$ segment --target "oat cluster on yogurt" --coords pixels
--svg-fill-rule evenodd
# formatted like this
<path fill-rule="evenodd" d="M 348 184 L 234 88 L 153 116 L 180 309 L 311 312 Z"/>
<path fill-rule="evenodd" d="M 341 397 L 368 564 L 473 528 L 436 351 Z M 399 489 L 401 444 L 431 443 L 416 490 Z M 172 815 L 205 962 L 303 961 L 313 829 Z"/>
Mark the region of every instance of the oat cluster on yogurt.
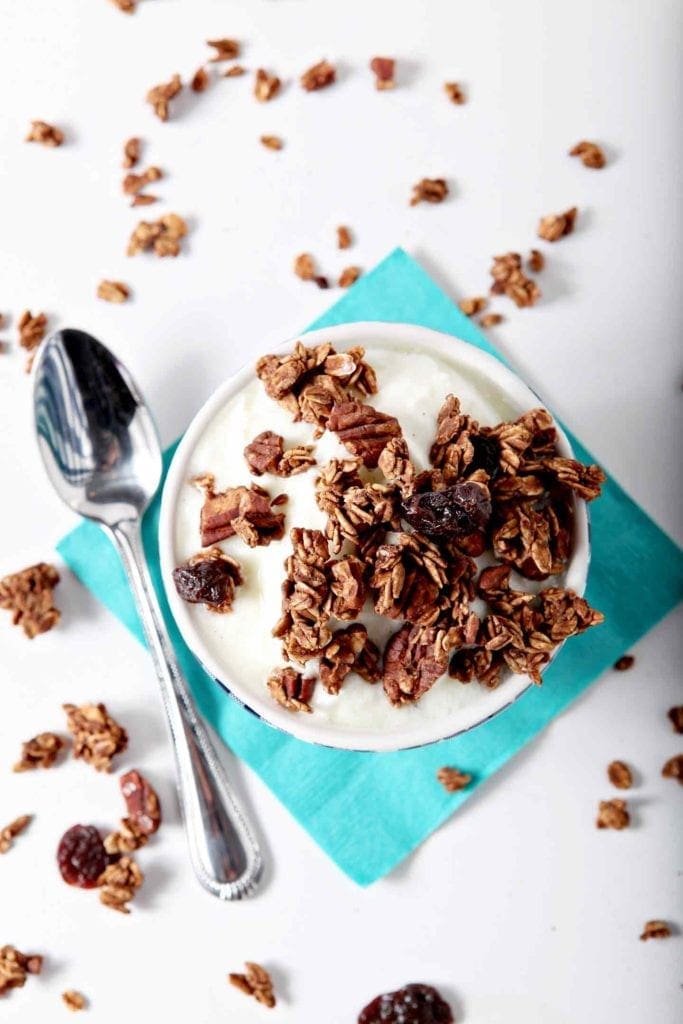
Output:
<path fill-rule="evenodd" d="M 378 381 L 360 346 L 339 353 L 328 343 L 309 348 L 299 341 L 290 354 L 262 356 L 255 369 L 267 393 L 297 421 L 311 424 L 311 444 L 286 449 L 284 437 L 265 428 L 244 450 L 246 465 L 254 476 L 275 478 L 310 472 L 317 505 L 327 518 L 324 531 L 287 522 L 286 498 L 254 482 L 217 491 L 210 471 L 195 479 L 204 496 L 198 533 L 203 549 L 173 572 L 179 596 L 221 614 L 230 613 L 243 579 L 239 563 L 220 549 L 220 542 L 234 536 L 250 547 L 276 543 L 288 532 L 293 550 L 284 561 L 281 616 L 271 632 L 281 640 L 283 661 L 264 682 L 275 700 L 289 711 L 310 711 L 318 682 L 329 694 L 338 694 L 352 671 L 372 685 L 381 681 L 389 702 L 396 707 L 417 702 L 447 670 L 452 678 L 496 688 L 506 671 L 528 675 L 537 684 L 557 645 L 603 621 L 603 616 L 571 590 L 552 585 L 539 590 L 539 583 L 564 572 L 572 552 L 574 500 L 594 500 L 605 478 L 601 468 L 558 455 L 552 416 L 538 407 L 511 421 L 483 427 L 462 410 L 457 396 L 447 395 L 435 418 L 429 469 L 417 471 L 399 420 L 370 404 Z M 371 606 L 377 616 L 397 622 L 382 652 L 357 617 Z M 348 454 L 317 465 L 314 442 L 327 431 L 334 433 Z M 514 587 L 513 571 L 523 586 Z"/>

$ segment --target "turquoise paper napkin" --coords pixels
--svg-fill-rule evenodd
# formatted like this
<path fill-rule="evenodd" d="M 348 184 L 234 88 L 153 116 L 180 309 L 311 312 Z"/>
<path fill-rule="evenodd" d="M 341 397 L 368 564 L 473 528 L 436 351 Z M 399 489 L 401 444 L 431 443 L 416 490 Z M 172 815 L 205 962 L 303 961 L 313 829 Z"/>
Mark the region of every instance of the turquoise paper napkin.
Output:
<path fill-rule="evenodd" d="M 394 753 L 372 754 L 330 750 L 287 737 L 248 712 L 207 676 L 181 640 L 166 603 L 160 579 L 157 539 L 159 500 L 155 502 L 144 522 L 145 548 L 173 641 L 200 709 L 231 749 L 253 768 L 337 865 L 358 884 L 365 886 L 388 873 L 575 698 L 683 597 L 683 553 L 610 477 L 601 498 L 591 507 L 593 554 L 586 598 L 606 615 L 606 624 L 568 642 L 546 673 L 542 688 L 533 688 L 500 715 L 461 736 L 424 748 Z M 501 358 L 471 320 L 466 318 L 414 260 L 398 248 L 309 328 L 313 329 L 359 320 L 409 322 L 451 333 Z M 83 583 L 142 641 L 142 632 L 118 556 L 103 532 L 96 526 L 85 522 L 63 539 L 57 549 Z M 448 795 L 435 780 L 436 769 L 448 763 L 472 774 L 474 781 L 467 791 Z M 570 438 L 580 460 L 594 461 L 576 438 Z M 164 458 L 168 466 L 172 450 Z"/>

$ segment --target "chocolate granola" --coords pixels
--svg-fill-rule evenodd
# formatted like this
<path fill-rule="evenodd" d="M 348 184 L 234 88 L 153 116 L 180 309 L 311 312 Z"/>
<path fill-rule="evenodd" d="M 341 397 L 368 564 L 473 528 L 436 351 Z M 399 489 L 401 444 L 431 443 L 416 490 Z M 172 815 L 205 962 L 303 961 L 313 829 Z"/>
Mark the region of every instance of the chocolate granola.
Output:
<path fill-rule="evenodd" d="M 245 994 L 251 996 L 258 1002 L 269 1008 L 273 1008 L 276 1004 L 272 980 L 267 970 L 259 964 L 252 962 L 245 962 L 245 974 L 229 973 L 228 978 L 229 982 Z"/>
<path fill-rule="evenodd" d="M 243 451 L 250 472 L 257 477 L 267 473 L 282 477 L 289 477 L 306 471 L 317 464 L 313 453 L 313 447 L 308 445 L 301 445 L 285 450 L 283 437 L 271 431 L 264 431 L 252 440 Z"/>
<path fill-rule="evenodd" d="M 60 612 L 53 604 L 53 592 L 60 579 L 58 572 L 52 565 L 42 562 L 0 579 L 0 608 L 12 611 L 12 624 L 21 626 L 26 636 L 31 639 L 52 629 L 60 620 Z"/>
<path fill-rule="evenodd" d="M 44 768 L 51 768 L 55 763 L 61 751 L 65 746 L 65 742 L 59 735 L 49 732 L 44 732 L 22 743 L 21 759 L 13 766 L 13 772 L 20 772 Z"/>
<path fill-rule="evenodd" d="M 42 971 L 43 957 L 36 954 L 24 954 L 11 945 L 0 946 L 0 997 L 5 996 L 10 989 L 23 987 L 29 975 L 38 975 Z"/>
<path fill-rule="evenodd" d="M 285 517 L 279 510 L 283 496 L 270 497 L 269 492 L 258 485 L 230 487 L 220 492 L 215 492 L 215 477 L 208 473 L 194 479 L 193 483 L 205 494 L 200 516 L 200 529 L 201 543 L 205 547 L 237 535 L 250 547 L 266 545 L 283 537 Z"/>
<path fill-rule="evenodd" d="M 303 73 L 300 79 L 301 86 L 307 91 L 316 91 L 329 86 L 335 82 L 336 78 L 336 68 L 326 60 L 322 60 Z"/>
<path fill-rule="evenodd" d="M 109 714 L 103 703 L 78 705 L 64 704 L 63 708 L 67 716 L 67 726 L 73 738 L 73 756 L 90 764 L 98 771 L 110 772 L 113 757 L 124 751 L 128 745 L 128 737 L 126 731 Z"/>
<path fill-rule="evenodd" d="M 160 84 L 151 88 L 146 95 L 146 100 L 152 107 L 157 117 L 162 121 L 167 121 L 169 116 L 169 103 L 182 89 L 182 82 L 180 77 L 176 72 L 168 82 Z"/>
<path fill-rule="evenodd" d="M 543 217 L 539 223 L 537 233 L 539 237 L 549 242 L 554 242 L 567 235 L 573 232 L 578 211 L 577 207 L 573 207 L 559 214 L 553 214 Z"/>
<path fill-rule="evenodd" d="M 602 149 L 594 142 L 582 140 L 569 150 L 569 156 L 578 156 L 585 167 L 593 169 L 601 169 L 605 166 L 606 160 Z"/>
<path fill-rule="evenodd" d="M 33 815 L 22 815 L 5 826 L 0 828 L 0 854 L 6 853 L 12 846 L 15 838 L 23 832 L 28 826 L 32 819 Z"/>
<path fill-rule="evenodd" d="M 410 200 L 410 205 L 414 206 L 422 202 L 427 202 L 433 204 L 441 203 L 446 199 L 449 193 L 448 185 L 445 179 L 441 178 L 423 178 L 413 186 L 413 194 Z"/>

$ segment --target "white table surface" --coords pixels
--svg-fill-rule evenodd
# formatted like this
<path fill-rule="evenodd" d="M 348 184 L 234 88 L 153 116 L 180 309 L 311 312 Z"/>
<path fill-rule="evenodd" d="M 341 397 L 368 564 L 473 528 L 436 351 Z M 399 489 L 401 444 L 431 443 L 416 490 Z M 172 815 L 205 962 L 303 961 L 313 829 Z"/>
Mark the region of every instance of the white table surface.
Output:
<path fill-rule="evenodd" d="M 0 309 L 17 317 L 24 308 L 47 311 L 52 325 L 80 325 L 104 339 L 128 362 L 153 405 L 165 443 L 175 437 L 213 387 L 241 363 L 299 330 L 339 295 L 302 284 L 290 272 L 293 254 L 310 249 L 331 274 L 350 261 L 369 268 L 398 243 L 407 247 L 455 298 L 483 291 L 491 254 L 532 245 L 538 216 L 577 203 L 581 212 L 576 233 L 550 249 L 541 304 L 529 311 L 496 302 L 507 318 L 491 337 L 560 415 L 665 529 L 681 538 L 681 120 L 680 5 L 675 1 L 484 2 L 251 0 L 141 0 L 137 16 L 127 19 L 105 0 L 0 1 Z M 360 1007 L 376 993 L 416 979 L 440 985 L 467 1024 L 670 1024 L 681 1019 L 681 938 L 643 945 L 637 938 L 645 919 L 662 916 L 682 925 L 680 790 L 658 775 L 662 762 L 683 747 L 664 715 L 680 699 L 681 615 L 673 615 L 637 646 L 633 671 L 607 675 L 388 878 L 363 892 L 344 877 L 245 766 L 227 761 L 263 832 L 269 870 L 260 896 L 241 905 L 220 905 L 198 890 L 189 871 L 174 801 L 170 758 L 150 664 L 144 652 L 77 582 L 67 576 L 58 593 L 64 625 L 30 644 L 0 613 L 0 761 L 7 770 L 0 788 L 1 823 L 27 811 L 36 821 L 0 864 L 0 941 L 47 955 L 45 974 L 0 1003 L 0 1016 L 9 1022 L 64 1020 L 59 993 L 74 986 L 90 996 L 92 1021 L 257 1022 L 269 1014 L 225 984 L 225 974 L 252 958 L 272 968 L 281 1003 L 269 1019 L 306 1024 L 352 1024 Z M 121 814 L 116 780 L 71 761 L 49 774 L 10 775 L 22 738 L 63 725 L 60 703 L 103 699 L 131 733 L 125 764 L 146 769 L 161 789 L 167 824 L 139 858 L 148 879 L 129 919 L 104 910 L 94 894 L 66 888 L 57 877 L 53 852 L 60 833 L 76 820 L 107 825 Z M 44 481 L 31 433 L 30 383 L 17 352 L 0 357 L 0 466 L 2 477 L 0 572 L 51 556 L 52 545 L 73 522 Z M 174 261 L 124 255 L 135 216 L 120 193 L 121 142 L 134 133 L 147 139 L 144 157 L 169 173 L 155 190 L 168 202 L 148 212 L 174 210 L 191 218 L 189 253 Z M 221 81 L 206 94 L 178 101 L 179 116 L 163 126 L 142 102 L 146 89 L 176 71 L 191 75 L 205 55 L 203 39 L 224 34 L 244 39 L 244 65 L 273 67 L 288 83 L 277 102 L 256 104 L 247 78 Z M 634 827 L 619 834 L 594 829 L 597 800 L 617 795 L 606 782 L 605 765 L 618 756 L 635 765 Z M 304 95 L 294 77 L 324 54 L 340 64 L 339 85 L 324 94 Z M 453 197 L 440 207 L 407 206 L 412 184 L 424 175 L 448 177 Z M 32 117 L 64 124 L 69 144 L 53 152 L 21 142 Z M 376 94 L 365 65 L 376 52 L 398 57 L 398 89 Z M 565 154 L 583 136 L 604 141 L 610 167 L 593 173 Z M 95 286 L 104 275 L 131 283 L 135 301 L 118 308 L 95 299 Z M 464 82 L 470 102 L 451 107 L 440 91 L 448 77 Z M 358 243 L 347 254 L 335 251 L 333 231 L 337 223 L 350 223 Z M 260 133 L 282 134 L 287 148 L 275 154 L 258 145 Z"/>

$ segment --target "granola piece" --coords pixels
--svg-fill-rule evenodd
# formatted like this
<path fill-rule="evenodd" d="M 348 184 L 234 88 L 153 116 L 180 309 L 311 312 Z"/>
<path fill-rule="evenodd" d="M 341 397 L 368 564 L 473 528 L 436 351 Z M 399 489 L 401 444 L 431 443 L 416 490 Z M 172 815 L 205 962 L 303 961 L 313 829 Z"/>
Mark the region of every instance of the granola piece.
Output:
<path fill-rule="evenodd" d="M 136 166 L 139 161 L 141 153 L 141 140 L 137 137 L 131 137 L 124 143 L 122 167 L 128 170 Z"/>
<path fill-rule="evenodd" d="M 278 151 L 283 148 L 283 142 L 280 137 L 273 135 L 260 135 L 260 143 L 266 148 L 271 150 Z"/>
<path fill-rule="evenodd" d="M 131 208 L 151 205 L 159 201 L 157 196 L 146 193 L 138 193 L 133 198 L 130 204 Z"/>
<path fill-rule="evenodd" d="M 391 438 L 401 436 L 401 430 L 398 420 L 394 417 L 383 413 L 371 406 L 357 401 L 345 401 L 334 405 L 327 422 L 327 428 L 336 434 L 341 442 L 351 454 L 359 458 L 368 468 L 375 468 L 384 448 Z"/>
<path fill-rule="evenodd" d="M 83 994 L 75 990 L 70 989 L 62 992 L 62 999 L 67 1008 L 73 1012 L 81 1011 L 87 1007 L 87 1000 Z M 121 8 L 121 3 L 132 3 L 132 0 L 114 0 L 123 11 L 126 8 Z M 134 11 L 134 4 L 129 10 L 129 14 Z"/>
<path fill-rule="evenodd" d="M 73 756 L 90 764 L 98 771 L 110 772 L 112 765 L 112 758 L 127 749 L 128 737 L 126 731 L 109 714 L 103 703 L 93 704 L 87 703 L 79 707 L 69 703 L 62 705 L 67 717 L 67 726 L 73 738 Z"/>
<path fill-rule="evenodd" d="M 38 975 L 42 971 L 43 957 L 35 954 L 24 954 L 11 945 L 0 946 L 0 997 L 5 996 L 10 989 L 23 987 L 29 974 Z"/>
<path fill-rule="evenodd" d="M 632 787 L 633 783 L 633 778 L 631 770 L 627 764 L 622 761 L 617 760 L 610 763 L 607 768 L 607 773 L 609 781 L 617 788 L 622 789 L 628 789 Z"/>
<path fill-rule="evenodd" d="M 0 829 L 0 854 L 4 854 L 10 849 L 13 844 L 13 840 L 25 830 L 32 820 L 33 815 L 22 815 L 4 827 Z"/>
<path fill-rule="evenodd" d="M 578 207 L 573 207 L 560 214 L 553 214 L 545 216 L 540 220 L 537 233 L 540 238 L 549 242 L 554 242 L 569 234 L 574 230 L 574 226 L 578 211 Z"/>
<path fill-rule="evenodd" d="M 355 556 L 350 555 L 343 558 L 331 561 L 328 566 L 330 590 L 328 601 L 328 608 L 331 615 L 343 621 L 349 621 L 355 618 L 360 612 L 365 602 L 366 592 L 364 576 L 365 566 L 363 562 Z"/>
<path fill-rule="evenodd" d="M 52 768 L 65 744 L 64 740 L 59 735 L 49 732 L 44 732 L 22 743 L 21 759 L 13 766 L 13 772 L 20 772 L 42 768 Z"/>
<path fill-rule="evenodd" d="M 456 649 L 451 659 L 449 667 L 449 675 L 463 683 L 468 683 L 475 679 L 482 685 L 490 689 L 495 689 L 501 681 L 505 663 L 500 652 L 475 646 L 470 648 L 462 648 Z"/>
<path fill-rule="evenodd" d="M 535 273 L 541 272 L 545 266 L 545 256 L 541 251 L 533 247 L 530 251 L 527 263 L 530 270 Z"/>
<path fill-rule="evenodd" d="M 222 77 L 229 78 L 241 76 L 245 74 L 246 70 L 243 66 L 239 65 L 234 65 L 229 68 L 223 73 Z"/>
<path fill-rule="evenodd" d="M 368 637 L 366 628 L 360 624 L 356 623 L 348 627 L 336 630 L 320 659 L 320 680 L 327 692 L 334 695 L 338 694 L 344 681 L 350 672 L 355 671 L 369 682 L 376 682 L 381 678 L 380 663 L 380 652 L 376 646 Z"/>
<path fill-rule="evenodd" d="M 391 438 L 380 454 L 378 461 L 378 467 L 389 482 L 398 486 L 403 497 L 407 498 L 412 492 L 416 475 L 414 464 L 411 461 L 407 444 L 403 435 Z"/>
<path fill-rule="evenodd" d="M 339 287 L 343 288 L 347 288 L 354 284 L 362 274 L 361 268 L 357 266 L 350 266 L 343 269 L 340 275 L 338 282 Z"/>
<path fill-rule="evenodd" d="M 441 471 L 444 484 L 455 482 L 464 476 L 475 455 L 475 451 L 472 439 L 479 431 L 478 424 L 467 415 L 461 413 L 459 399 L 450 393 L 438 413 L 436 435 L 429 454 L 432 465 Z"/>
<path fill-rule="evenodd" d="M 311 67 L 301 75 L 300 82 L 304 90 L 309 92 L 316 91 L 329 86 L 335 82 L 336 78 L 336 68 L 326 60 L 322 60 Z"/>
<path fill-rule="evenodd" d="M 400 533 L 396 543 L 383 544 L 378 548 L 369 585 L 373 595 L 375 613 L 393 619 L 405 618 L 413 625 L 430 626 L 435 623 L 443 609 L 440 597 L 448 581 L 446 558 L 435 544 L 416 533 Z"/>
<path fill-rule="evenodd" d="M 133 14 L 136 8 L 137 0 L 111 0 L 119 10 L 127 14 Z"/>
<path fill-rule="evenodd" d="M 130 296 L 130 287 L 123 282 L 103 279 L 99 284 L 97 290 L 97 297 L 105 301 L 119 304 L 125 302 Z"/>
<path fill-rule="evenodd" d="M 125 195 L 137 195 L 149 183 L 160 180 L 163 176 L 161 169 L 152 165 L 147 168 L 139 174 L 131 172 L 125 176 L 122 183 L 122 188 Z"/>
<path fill-rule="evenodd" d="M 455 82 L 446 82 L 444 85 L 444 90 L 450 101 L 457 105 L 463 105 L 466 101 L 466 97 L 459 83 Z"/>
<path fill-rule="evenodd" d="M 320 654 L 328 644 L 332 635 L 329 626 L 328 600 L 330 596 L 330 583 L 326 567 L 329 557 L 329 548 L 324 535 L 318 530 L 294 528 L 290 531 L 293 552 L 285 561 L 286 577 L 282 587 L 282 616 L 273 629 L 273 635 L 283 640 L 283 656 L 290 660 L 303 663 Z"/>
<path fill-rule="evenodd" d="M 37 142 L 49 148 L 55 148 L 62 145 L 64 141 L 64 134 L 62 130 L 53 125 L 41 120 L 33 120 L 28 133 L 25 139 L 28 142 Z"/>
<path fill-rule="evenodd" d="M 605 474 L 598 465 L 585 465 L 573 459 L 556 456 L 551 458 L 525 460 L 523 468 L 525 473 L 543 473 L 551 477 L 551 479 L 573 491 L 580 498 L 587 502 L 594 500 L 601 492 L 601 486 L 607 479 Z"/>
<path fill-rule="evenodd" d="M 235 559 L 225 554 L 217 547 L 212 547 L 193 556 L 184 563 L 173 570 L 173 579 L 176 590 L 181 598 L 190 603 L 202 603 L 210 611 L 221 614 L 229 613 L 232 609 L 236 587 L 244 583 L 240 565 Z"/>
<path fill-rule="evenodd" d="M 487 297 L 477 296 L 463 299 L 458 303 L 459 308 L 466 316 L 470 317 L 477 314 L 485 309 L 488 303 Z"/>
<path fill-rule="evenodd" d="M 127 855 L 123 855 L 118 861 L 107 866 L 97 882 L 100 888 L 100 902 L 107 907 L 125 914 L 131 913 L 128 903 L 134 898 L 136 892 L 141 886 L 144 880 L 144 875 L 135 861 Z"/>
<path fill-rule="evenodd" d="M 336 553 L 341 549 L 344 538 L 359 544 L 365 536 L 386 524 L 398 526 L 397 503 L 395 489 L 391 486 L 375 484 L 364 484 L 358 472 L 360 464 L 359 459 L 332 459 L 323 468 L 320 476 L 316 482 L 316 504 L 327 515 L 326 534 L 332 551 Z"/>
<path fill-rule="evenodd" d="M 505 294 L 514 301 L 518 308 L 532 306 L 541 298 L 541 292 L 536 282 L 525 274 L 522 269 L 522 261 L 519 253 L 510 252 L 495 257 L 490 273 L 493 279 L 491 294 Z"/>
<path fill-rule="evenodd" d="M 479 323 L 484 329 L 499 325 L 504 319 L 502 315 L 497 313 L 492 312 L 480 318 Z"/>
<path fill-rule="evenodd" d="M 672 756 L 664 765 L 661 772 L 663 777 L 677 780 L 683 786 L 683 754 Z"/>
<path fill-rule="evenodd" d="M 161 216 L 157 221 L 149 222 L 141 221 L 134 230 L 130 238 L 126 255 L 133 256 L 145 251 L 153 251 L 159 257 L 175 257 L 181 252 L 181 239 L 187 235 L 188 231 L 187 222 L 177 214 L 172 213 Z"/>
<path fill-rule="evenodd" d="M 647 941 L 651 939 L 665 939 L 671 937 L 672 931 L 668 923 L 662 920 L 654 919 L 646 922 L 642 933 L 639 937 L 641 941 Z"/>
<path fill-rule="evenodd" d="M 514 616 L 521 607 L 530 604 L 536 600 L 535 594 L 512 590 L 509 585 L 510 576 L 512 570 L 510 565 L 496 565 L 483 568 L 477 582 L 477 595 L 487 602 L 493 612 L 508 616 Z"/>
<path fill-rule="evenodd" d="M 423 178 L 413 186 L 413 194 L 409 205 L 414 206 L 421 202 L 426 202 L 434 204 L 443 202 L 449 194 L 449 189 L 446 181 L 442 178 Z"/>
<path fill-rule="evenodd" d="M 25 310 L 21 316 L 17 324 L 17 328 L 19 335 L 19 345 L 29 353 L 33 353 L 44 339 L 47 327 L 47 318 L 46 314 L 42 312 L 35 315 L 31 314 L 29 310 Z M 27 365 L 27 370 L 30 369 L 30 361 Z"/>
<path fill-rule="evenodd" d="M 160 84 L 150 89 L 146 95 L 146 102 L 152 106 L 155 114 L 160 120 L 164 122 L 168 120 L 169 112 L 169 104 L 172 99 L 179 94 L 182 89 L 182 82 L 180 77 L 176 72 L 168 82 Z"/>
<path fill-rule="evenodd" d="M 592 608 L 584 598 L 580 597 L 572 590 L 553 587 L 542 590 L 539 595 L 540 609 L 544 629 L 552 641 L 557 644 L 570 637 L 584 632 L 588 629 L 604 622 L 604 615 Z"/>
<path fill-rule="evenodd" d="M 672 706 L 667 713 L 667 715 L 672 724 L 674 732 L 681 734 L 683 733 L 683 705 Z"/>
<path fill-rule="evenodd" d="M 284 534 L 285 522 L 284 513 L 278 511 L 282 496 L 271 498 L 267 490 L 257 485 L 231 487 L 219 492 L 214 491 L 215 479 L 211 473 L 192 480 L 206 496 L 200 514 L 200 529 L 201 543 L 205 547 L 237 535 L 250 547 L 268 545 L 271 541 L 281 539 Z"/>
<path fill-rule="evenodd" d="M 381 57 L 373 57 L 370 62 L 370 69 L 375 76 L 375 88 L 380 91 L 393 89 L 395 85 L 394 75 L 396 62 L 393 58 Z"/>
<path fill-rule="evenodd" d="M 257 963 L 251 962 L 245 962 L 245 974 L 230 973 L 227 978 L 231 984 L 245 994 L 254 997 L 260 1003 L 272 1009 L 276 1004 L 276 999 L 273 988 L 272 980 L 267 970 Z"/>
<path fill-rule="evenodd" d="M 371 366 L 364 361 L 365 350 L 359 346 L 354 346 L 343 352 L 337 353 L 332 350 L 326 357 L 323 364 L 324 372 L 336 380 L 346 389 L 364 396 L 375 394 L 377 390 L 377 382 L 375 373 Z"/>
<path fill-rule="evenodd" d="M 384 653 L 383 687 L 388 698 L 394 706 L 417 702 L 446 670 L 448 663 L 448 645 L 447 632 L 433 627 L 415 626 L 407 621 L 389 640 Z"/>
<path fill-rule="evenodd" d="M 121 820 L 118 830 L 113 831 L 106 836 L 103 842 L 106 852 L 109 856 L 128 854 L 134 852 L 144 846 L 149 841 L 149 835 L 144 832 L 134 818 L 126 817 Z"/>
<path fill-rule="evenodd" d="M 294 263 L 294 272 L 300 279 L 305 281 L 314 280 L 316 275 L 315 264 L 312 256 L 307 253 L 302 253 L 295 258 Z"/>
<path fill-rule="evenodd" d="M 216 51 L 209 59 L 213 63 L 236 59 L 240 54 L 240 45 L 239 41 L 229 38 L 220 38 L 212 40 L 207 40 L 207 45 Z"/>
<path fill-rule="evenodd" d="M 596 821 L 596 826 L 600 829 L 610 829 L 621 830 L 629 826 L 630 822 L 630 816 L 628 810 L 626 801 L 619 799 L 599 802 L 599 812 Z"/>
<path fill-rule="evenodd" d="M 146 777 L 136 770 L 131 770 L 121 776 L 119 781 L 121 792 L 125 800 L 129 818 L 125 820 L 133 825 L 145 835 L 152 835 L 159 829 L 161 822 L 161 809 L 158 795 Z"/>
<path fill-rule="evenodd" d="M 281 81 L 277 76 L 268 74 L 262 67 L 256 70 L 254 92 L 255 98 L 260 102 L 266 102 L 271 100 L 276 97 L 279 92 L 281 85 Z"/>
<path fill-rule="evenodd" d="M 437 779 L 448 793 L 457 792 L 467 787 L 472 780 L 472 776 L 468 773 L 464 773 L 453 767 L 445 766 L 437 771 L 436 775 Z"/>
<path fill-rule="evenodd" d="M 26 636 L 31 639 L 50 630 L 59 622 L 60 612 L 53 604 L 53 592 L 60 579 L 58 572 L 52 565 L 42 562 L 0 579 L 0 608 L 12 611 L 12 624 L 21 626 Z"/>
<path fill-rule="evenodd" d="M 309 713 L 313 710 L 310 703 L 315 684 L 315 677 L 304 678 L 301 673 L 290 667 L 273 669 L 267 681 L 268 689 L 274 700 L 288 711 L 297 712 L 301 711 Z"/>
<path fill-rule="evenodd" d="M 493 529 L 491 540 L 494 553 L 500 561 L 515 566 L 522 575 L 531 579 L 541 580 L 561 572 L 569 556 L 571 547 L 571 509 L 569 505 L 549 504 L 535 510 L 531 505 L 522 503 L 502 506 L 498 510 L 499 522 Z"/>
<path fill-rule="evenodd" d="M 337 234 L 337 247 L 341 250 L 349 248 L 352 244 L 352 239 L 350 231 L 348 227 L 343 225 L 341 225 L 336 228 Z"/>
<path fill-rule="evenodd" d="M 190 87 L 193 92 L 200 93 L 205 92 L 210 83 L 210 77 L 208 72 L 204 66 L 200 66 L 196 71 L 190 81 Z"/>
<path fill-rule="evenodd" d="M 606 162 L 604 154 L 602 150 L 596 143 L 585 140 L 578 143 L 570 149 L 569 155 L 574 157 L 578 156 L 585 167 L 593 169 L 600 169 L 604 167 Z"/>
<path fill-rule="evenodd" d="M 316 464 L 312 446 L 299 445 L 285 451 L 283 437 L 271 431 L 264 431 L 245 447 L 244 452 L 245 459 L 252 474 L 258 476 L 268 473 L 283 477 L 289 477 L 306 471 Z"/>

